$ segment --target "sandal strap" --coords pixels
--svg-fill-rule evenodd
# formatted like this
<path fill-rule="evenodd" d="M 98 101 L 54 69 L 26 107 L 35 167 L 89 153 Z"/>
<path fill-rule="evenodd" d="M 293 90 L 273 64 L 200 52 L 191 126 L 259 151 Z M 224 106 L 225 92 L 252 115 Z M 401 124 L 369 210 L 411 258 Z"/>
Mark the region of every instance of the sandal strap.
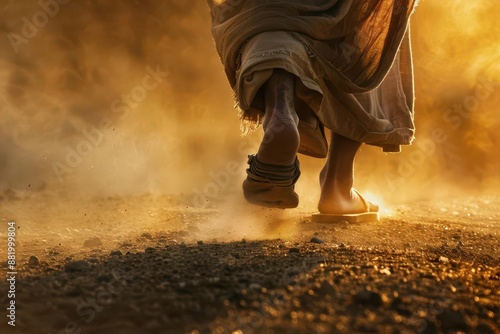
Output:
<path fill-rule="evenodd" d="M 293 187 L 301 175 L 299 161 L 296 157 L 295 163 L 290 166 L 271 165 L 263 163 L 257 159 L 256 155 L 248 155 L 248 161 L 249 167 L 247 170 L 248 179 L 258 182 L 270 183 L 277 187 Z"/>
<path fill-rule="evenodd" d="M 355 189 L 352 190 L 359 196 L 359 197 L 363 203 L 366 209 L 366 212 L 371 212 L 371 207 L 370 202 L 365 199 L 361 194 L 360 192 Z"/>

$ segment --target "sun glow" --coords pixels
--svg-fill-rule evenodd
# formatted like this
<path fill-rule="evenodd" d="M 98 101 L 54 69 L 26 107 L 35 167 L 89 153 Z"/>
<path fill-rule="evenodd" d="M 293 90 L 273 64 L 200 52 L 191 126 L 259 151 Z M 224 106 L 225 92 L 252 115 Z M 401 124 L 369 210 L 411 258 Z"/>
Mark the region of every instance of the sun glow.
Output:
<path fill-rule="evenodd" d="M 382 196 L 377 194 L 375 191 L 365 191 L 367 192 L 363 192 L 363 197 L 367 200 L 378 205 L 379 207 L 379 211 L 382 216 L 391 216 L 392 212 L 390 206 L 386 205 L 385 201 L 384 201 Z"/>

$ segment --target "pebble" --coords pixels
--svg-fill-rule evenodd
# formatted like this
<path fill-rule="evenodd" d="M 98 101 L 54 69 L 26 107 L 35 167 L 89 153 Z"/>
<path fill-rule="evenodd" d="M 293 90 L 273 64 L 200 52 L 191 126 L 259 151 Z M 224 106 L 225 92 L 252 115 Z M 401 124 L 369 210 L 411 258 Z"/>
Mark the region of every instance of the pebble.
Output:
<path fill-rule="evenodd" d="M 39 258 L 36 256 L 31 256 L 28 261 L 28 265 L 31 266 L 39 266 L 40 264 Z"/>
<path fill-rule="evenodd" d="M 156 251 L 156 249 L 151 247 L 149 247 L 145 249 L 145 253 L 152 253 Z"/>
<path fill-rule="evenodd" d="M 320 295 L 325 295 L 323 296 L 329 295 L 333 295 L 336 291 L 334 287 L 331 283 L 327 281 L 323 281 L 320 286 L 321 287 L 317 288 L 317 293 Z"/>
<path fill-rule="evenodd" d="M 88 247 L 93 248 L 103 246 L 103 244 L 99 237 L 95 237 L 90 239 L 89 239 L 84 242 L 83 247 Z"/>
<path fill-rule="evenodd" d="M 110 255 L 111 256 L 120 256 L 124 254 L 119 250 L 115 250 L 111 252 Z"/>
<path fill-rule="evenodd" d="M 380 269 L 379 273 L 385 275 L 389 276 L 393 273 L 387 268 L 385 268 L 381 270 Z"/>
<path fill-rule="evenodd" d="M 441 256 L 439 258 L 439 262 L 448 263 L 449 263 L 449 259 L 447 257 Z"/>
<path fill-rule="evenodd" d="M 203 245 L 204 244 L 203 241 L 197 241 L 197 245 Z"/>
<path fill-rule="evenodd" d="M 359 304 L 364 305 L 370 306 L 379 307 L 383 305 L 383 301 L 382 297 L 379 293 L 371 291 L 363 290 L 354 296 L 355 301 Z"/>
<path fill-rule="evenodd" d="M 317 237 L 313 237 L 310 241 L 311 243 L 320 244 L 324 244 L 325 242 L 321 239 Z"/>
<path fill-rule="evenodd" d="M 146 232 L 147 233 L 144 233 L 140 236 L 146 239 L 151 240 L 153 239 L 152 235 L 150 233 Z"/>
<path fill-rule="evenodd" d="M 290 248 L 289 251 L 289 253 L 300 253 L 300 249 L 298 248 Z"/>
<path fill-rule="evenodd" d="M 89 263 L 87 261 L 83 260 L 78 260 L 80 261 L 75 261 L 67 263 L 64 268 L 66 272 L 79 272 L 88 271 L 91 267 Z"/>

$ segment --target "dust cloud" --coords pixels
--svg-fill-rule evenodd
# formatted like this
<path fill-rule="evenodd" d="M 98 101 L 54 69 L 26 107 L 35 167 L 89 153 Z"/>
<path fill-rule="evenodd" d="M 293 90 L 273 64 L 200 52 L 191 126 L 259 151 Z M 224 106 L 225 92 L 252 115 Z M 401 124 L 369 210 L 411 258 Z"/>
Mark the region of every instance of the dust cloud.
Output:
<path fill-rule="evenodd" d="M 205 1 L 168 0 L 164 1 L 24 1 L 0 0 L 0 190 L 3 198 L 42 193 L 65 199 L 151 194 L 185 194 L 193 207 L 235 207 L 241 198 L 240 187 L 246 163 L 246 155 L 256 151 L 261 131 L 242 138 L 232 95 L 211 38 L 208 8 Z M 500 3 L 493 1 L 428 1 L 421 1 L 412 23 L 415 69 L 417 138 L 413 146 L 404 148 L 400 155 L 384 155 L 378 148 L 364 147 L 357 160 L 357 188 L 388 204 L 424 198 L 454 195 L 460 192 L 490 191 L 497 186 L 500 157 L 494 153 L 500 140 L 498 109 L 500 98 L 500 29 L 496 21 Z M 319 194 L 317 177 L 323 161 L 303 157 L 303 175 L 297 187 L 302 196 L 301 211 L 313 211 Z"/>
<path fill-rule="evenodd" d="M 498 107 L 500 100 L 500 67 L 499 28 L 495 21 L 500 8 L 500 4 L 493 1 L 427 1 L 420 2 L 412 22 L 412 44 L 414 56 L 416 94 L 415 119 L 417 129 L 415 143 L 410 147 L 404 148 L 401 154 L 384 157 L 375 150 L 368 148 L 358 157 L 358 183 L 388 203 L 453 196 L 493 191 L 499 187 L 498 171 L 500 167 L 500 158 L 494 153 L 500 142 L 500 134 L 495 129 L 499 127 Z"/>

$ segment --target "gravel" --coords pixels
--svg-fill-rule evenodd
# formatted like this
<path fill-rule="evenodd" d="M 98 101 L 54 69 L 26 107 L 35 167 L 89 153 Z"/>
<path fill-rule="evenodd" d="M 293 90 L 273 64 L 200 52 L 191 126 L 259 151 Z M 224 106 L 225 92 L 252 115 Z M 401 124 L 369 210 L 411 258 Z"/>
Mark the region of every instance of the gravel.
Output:
<path fill-rule="evenodd" d="M 20 269 L 16 283 L 17 331 L 21 333 L 139 333 L 270 333 L 500 333 L 500 253 L 498 238 L 500 200 L 491 200 L 483 207 L 480 199 L 471 199 L 467 207 L 481 207 L 474 219 L 454 220 L 428 214 L 438 205 L 448 205 L 450 212 L 459 210 L 452 204 L 418 203 L 412 211 L 406 206 L 404 216 L 393 216 L 375 224 L 344 224 L 317 226 L 300 217 L 287 220 L 287 233 L 264 231 L 262 240 L 237 234 L 230 240 L 224 238 L 232 219 L 219 235 L 213 231 L 221 223 L 209 224 L 213 216 L 208 212 L 166 211 L 154 212 L 150 225 L 142 224 L 151 231 L 151 239 L 145 238 L 142 232 L 120 233 L 120 224 L 106 224 L 98 238 L 108 241 L 98 248 L 81 247 L 81 240 L 91 240 L 95 231 L 79 232 L 75 241 L 51 240 L 37 244 L 41 232 L 33 231 L 33 242 L 25 242 L 19 254 Z M 137 204 L 136 216 L 129 217 L 132 227 L 144 211 L 144 203 L 152 203 L 151 197 Z M 128 197 L 117 209 L 121 213 L 125 204 L 129 215 L 134 210 Z M 7 305 L 7 294 L 0 294 L 0 305 Z M 321 236 L 322 244 L 311 241 L 311 235 Z M 157 219 L 167 220 L 171 223 L 163 229 Z M 30 257 L 38 257 L 38 266 L 30 265 Z M 0 333 L 8 333 L 5 323 L 0 323 Z M 104 221 L 111 221 L 114 214 L 111 210 Z M 7 291 L 6 282 L 0 282 L 0 289 Z M 31 231 L 25 224 L 24 237 Z M 458 235 L 463 245 L 457 249 Z M 68 228 L 66 219 L 60 230 Z M 194 236 L 178 232 L 187 230 Z M 200 233 L 191 227 L 196 223 Z M 457 207 L 468 202 L 461 200 Z M 159 208 L 162 202 L 154 202 Z"/>
<path fill-rule="evenodd" d="M 103 244 L 100 238 L 96 237 L 89 239 L 84 242 L 83 247 L 93 248 L 97 248 L 103 246 Z"/>
<path fill-rule="evenodd" d="M 65 271 L 68 272 L 84 272 L 88 271 L 91 267 L 90 263 L 84 260 L 80 260 L 78 261 L 74 261 L 67 263 L 64 267 Z"/>
<path fill-rule="evenodd" d="M 29 260 L 28 261 L 28 265 L 31 266 L 38 266 L 40 265 L 40 261 L 38 257 L 36 256 L 30 256 Z"/>
<path fill-rule="evenodd" d="M 364 290 L 354 295 L 354 299 L 357 304 L 368 306 L 379 307 L 383 305 L 383 300 L 382 295 L 376 292 L 368 291 Z"/>
<path fill-rule="evenodd" d="M 321 239 L 316 237 L 314 237 L 309 241 L 312 243 L 318 244 L 322 244 L 326 243 Z"/>

